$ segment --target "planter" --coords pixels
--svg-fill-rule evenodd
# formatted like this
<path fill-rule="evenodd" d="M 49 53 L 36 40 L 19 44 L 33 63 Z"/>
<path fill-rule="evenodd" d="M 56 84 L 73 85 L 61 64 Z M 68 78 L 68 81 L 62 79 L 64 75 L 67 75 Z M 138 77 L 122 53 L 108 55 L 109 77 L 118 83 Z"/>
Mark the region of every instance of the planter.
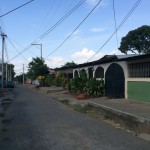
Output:
<path fill-rule="evenodd" d="M 81 93 L 75 96 L 75 98 L 79 100 L 84 100 L 88 98 L 88 97 L 86 93 Z"/>

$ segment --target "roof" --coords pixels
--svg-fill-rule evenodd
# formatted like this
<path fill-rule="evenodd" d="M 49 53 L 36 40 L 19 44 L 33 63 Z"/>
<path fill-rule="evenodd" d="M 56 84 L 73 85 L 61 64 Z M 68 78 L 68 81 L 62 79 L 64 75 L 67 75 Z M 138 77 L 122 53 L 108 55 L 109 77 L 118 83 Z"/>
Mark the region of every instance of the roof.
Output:
<path fill-rule="evenodd" d="M 101 58 L 98 60 L 94 61 L 81 64 L 75 65 L 77 66 L 69 67 L 64 67 L 58 68 L 55 70 L 61 70 L 72 69 L 84 67 L 96 65 L 107 63 L 118 61 L 126 61 L 135 60 L 139 59 L 150 58 L 150 54 L 129 54 L 127 55 L 106 55 Z"/>

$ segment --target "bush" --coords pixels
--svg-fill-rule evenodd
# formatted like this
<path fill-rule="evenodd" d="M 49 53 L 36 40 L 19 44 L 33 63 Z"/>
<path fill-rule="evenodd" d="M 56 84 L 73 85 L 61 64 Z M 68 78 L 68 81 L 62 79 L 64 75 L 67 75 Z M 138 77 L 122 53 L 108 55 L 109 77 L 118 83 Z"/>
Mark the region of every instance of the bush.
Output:
<path fill-rule="evenodd" d="M 45 77 L 43 76 L 38 76 L 37 79 L 39 82 L 40 86 L 43 86 L 45 82 Z"/>
<path fill-rule="evenodd" d="M 104 81 L 102 80 L 96 80 L 96 78 L 91 78 L 93 79 L 88 80 L 86 84 L 85 89 L 84 89 L 87 94 L 87 95 L 92 96 L 103 96 L 104 94 Z"/>
<path fill-rule="evenodd" d="M 67 83 L 67 79 L 63 73 L 60 73 L 56 76 L 55 81 L 56 86 L 61 87 L 59 86 L 65 87 Z"/>
<path fill-rule="evenodd" d="M 82 93 L 84 92 L 84 89 L 86 85 L 87 80 L 87 76 L 85 70 L 80 70 L 79 72 L 79 76 L 77 76 L 69 81 L 68 85 L 68 89 L 73 92 L 75 93 L 79 93 L 77 94 Z"/>
<path fill-rule="evenodd" d="M 46 75 L 45 82 L 45 86 L 48 86 L 49 87 L 55 84 L 55 80 L 53 75 L 48 75 L 47 77 Z"/>

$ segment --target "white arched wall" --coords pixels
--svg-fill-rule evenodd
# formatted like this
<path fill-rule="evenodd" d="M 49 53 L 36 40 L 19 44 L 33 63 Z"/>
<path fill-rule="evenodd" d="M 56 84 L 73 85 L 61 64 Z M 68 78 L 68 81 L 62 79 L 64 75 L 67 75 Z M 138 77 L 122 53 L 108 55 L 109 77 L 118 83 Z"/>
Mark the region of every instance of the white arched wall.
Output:
<path fill-rule="evenodd" d="M 97 65 L 85 67 L 74 69 L 73 70 L 73 78 L 74 76 L 74 71 L 77 70 L 78 71 L 84 69 L 86 70 L 87 76 L 89 76 L 88 73 L 88 68 L 93 67 L 94 69 L 93 74 L 93 78 L 95 76 L 95 72 L 98 67 L 100 67 L 104 68 L 104 82 L 105 80 L 105 74 L 109 66 L 113 63 L 115 63 L 121 66 L 123 70 L 125 79 L 125 98 L 127 98 L 128 97 L 127 92 L 127 85 L 128 73 L 127 62 L 123 61 L 119 62 L 114 62 L 108 63 Z"/>

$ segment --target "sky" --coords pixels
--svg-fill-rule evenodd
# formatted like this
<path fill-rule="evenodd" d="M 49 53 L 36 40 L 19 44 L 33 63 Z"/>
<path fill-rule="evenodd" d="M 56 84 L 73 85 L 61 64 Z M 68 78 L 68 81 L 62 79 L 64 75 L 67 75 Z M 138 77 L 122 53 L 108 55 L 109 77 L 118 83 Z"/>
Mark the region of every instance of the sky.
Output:
<path fill-rule="evenodd" d="M 6 34 L 5 60 L 15 65 L 15 71 L 18 75 L 23 72 L 23 63 L 25 66 L 25 72 L 27 72 L 27 67 L 32 58 L 40 57 L 41 55 L 40 45 L 30 45 L 33 43 L 42 44 L 42 56 L 44 58 L 45 62 L 50 68 L 62 67 L 65 63 L 73 61 L 78 64 L 96 60 L 100 59 L 103 55 L 121 54 L 118 48 L 120 44 L 122 37 L 126 36 L 129 31 L 137 28 L 143 25 L 150 25 L 150 18 L 149 20 L 150 10 L 149 8 L 150 4 L 150 0 L 142 0 L 136 9 L 121 27 L 117 33 L 117 39 L 115 34 L 104 47 L 104 44 L 112 34 L 115 30 L 115 24 L 113 6 L 113 0 L 102 0 L 98 6 L 86 19 L 85 18 L 89 13 L 93 8 L 100 0 L 86 0 L 82 5 L 60 24 L 53 30 L 41 39 L 38 38 L 51 28 L 60 19 L 70 10 L 81 1 L 79 0 L 34 0 L 34 1 L 25 6 L 18 9 L 0 18 L 0 25 L 2 29 L 2 32 Z M 118 26 L 128 13 L 133 6 L 138 0 L 114 0 L 115 15 L 116 21 L 116 26 Z M 2 15 L 15 8 L 29 1 L 30 0 L 0 0 L 0 14 Z M 65 43 L 61 45 L 61 44 L 70 34 L 72 35 Z M 2 42 L 0 42 L 0 47 L 2 47 Z M 82 24 L 80 23 L 85 19 L 85 21 Z M 30 47 L 29 50 L 25 48 Z M 97 53 L 98 49 L 100 51 Z M 60 47 L 57 49 L 55 48 Z"/>

